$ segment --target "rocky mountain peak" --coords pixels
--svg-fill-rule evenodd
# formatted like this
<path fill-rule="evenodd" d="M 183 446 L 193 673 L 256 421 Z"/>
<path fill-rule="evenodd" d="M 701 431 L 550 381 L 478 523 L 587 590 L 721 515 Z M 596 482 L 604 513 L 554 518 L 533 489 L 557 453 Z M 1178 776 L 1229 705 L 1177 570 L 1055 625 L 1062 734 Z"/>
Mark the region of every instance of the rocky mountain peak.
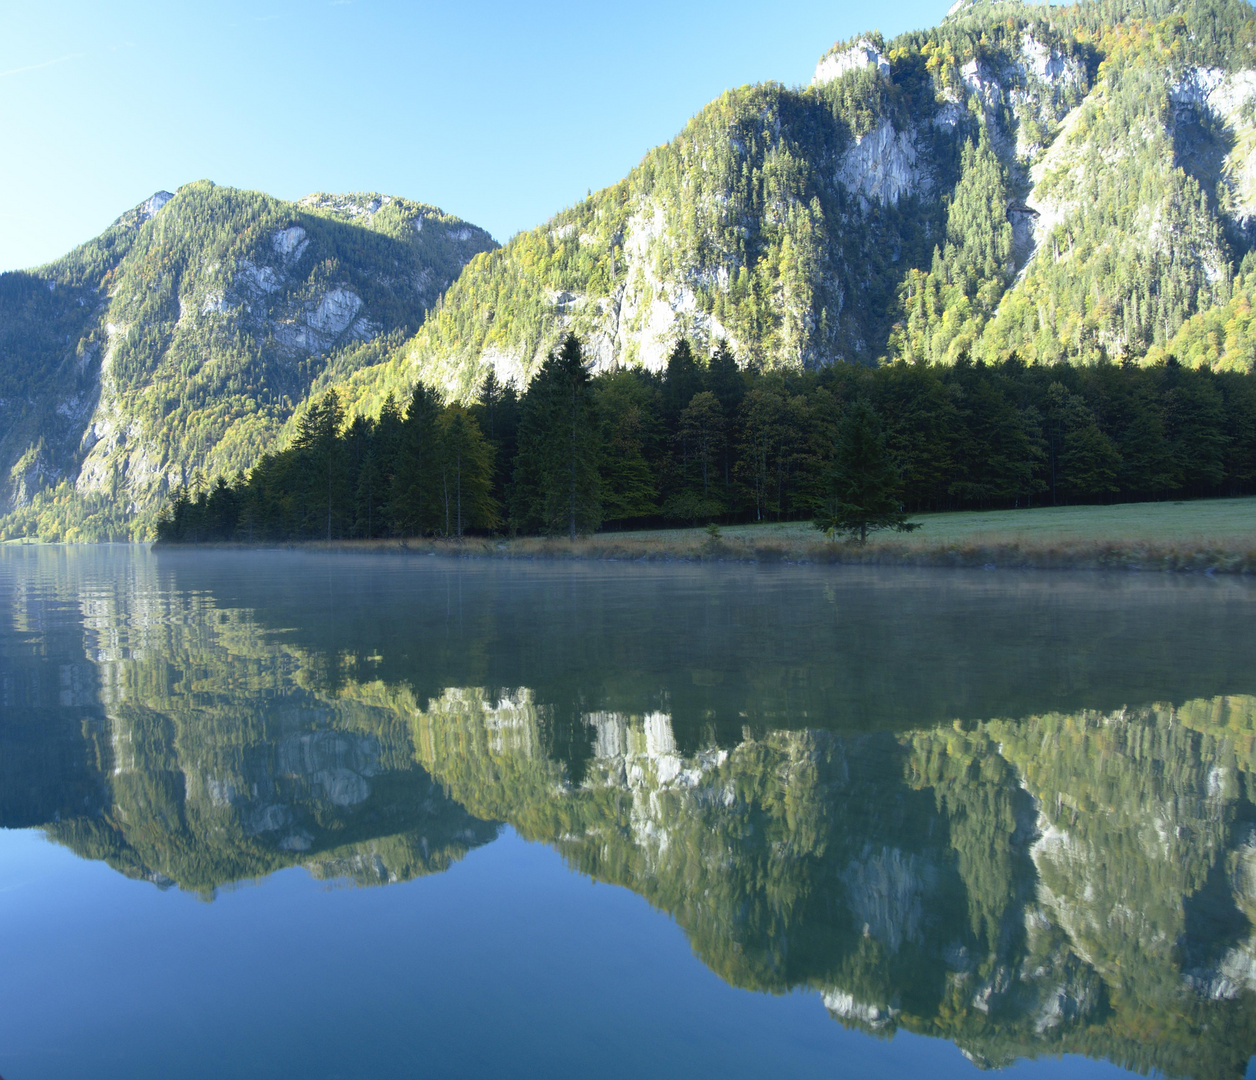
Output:
<path fill-rule="evenodd" d="M 173 193 L 163 190 L 159 190 L 132 209 L 119 217 L 113 224 L 119 226 L 137 229 L 151 219 L 174 197 Z"/>
<path fill-rule="evenodd" d="M 889 78 L 891 73 L 890 62 L 876 45 L 864 37 L 847 46 L 838 46 L 823 57 L 817 65 L 811 84 L 817 86 L 836 80 L 851 71 L 872 67 L 884 78 Z"/>

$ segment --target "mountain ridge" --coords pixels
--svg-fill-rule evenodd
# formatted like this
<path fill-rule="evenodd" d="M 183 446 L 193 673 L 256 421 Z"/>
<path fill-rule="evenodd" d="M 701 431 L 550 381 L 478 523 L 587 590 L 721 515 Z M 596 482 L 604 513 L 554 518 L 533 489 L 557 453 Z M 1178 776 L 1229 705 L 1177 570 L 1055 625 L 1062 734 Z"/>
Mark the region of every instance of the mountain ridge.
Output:
<path fill-rule="evenodd" d="M 374 376 L 377 386 L 395 389 L 420 378 L 457 397 L 470 397 L 490 366 L 499 381 L 525 382 L 564 332 L 580 333 L 602 370 L 639 363 L 656 370 L 680 335 L 708 348 L 725 338 L 743 361 L 766 366 L 817 366 L 841 360 L 869 363 L 900 358 L 951 362 L 962 352 L 994 360 L 1018 351 L 1042 360 L 1162 355 L 1185 320 L 1230 297 L 1231 283 L 1251 245 L 1252 50 L 1256 35 L 1247 3 L 1134 3 L 1049 8 L 1015 3 L 967 5 L 933 28 L 886 40 L 873 33 L 838 43 L 821 57 L 810 86 L 791 90 L 773 82 L 729 91 L 700 111 L 673 141 L 650 151 L 625 180 L 590 196 L 469 267 L 404 351 Z M 1117 197 L 1084 168 L 1105 153 L 1123 165 L 1112 173 L 1142 198 L 1130 213 L 1089 213 L 1087 204 Z M 1074 282 L 1060 280 L 1034 256 L 1077 235 L 1088 239 Z M 1065 294 L 1081 312 L 1082 326 L 1037 315 L 1042 292 Z M 1094 253 L 1108 276 L 1090 312 L 1085 301 Z M 363 373 L 357 397 L 375 404 L 380 396 Z M 1121 275 L 1157 278 L 1128 288 Z"/>
<path fill-rule="evenodd" d="M 353 370 L 411 332 L 470 255 L 496 244 L 485 231 L 428 205 L 377 193 L 315 194 L 295 203 L 201 181 L 155 195 L 119 217 L 103 234 L 46 266 L 0 276 L 0 349 L 7 377 L 0 377 L 0 477 L 8 510 L 29 507 L 39 489 L 60 486 L 67 500 L 100 500 L 113 528 L 125 527 L 128 517 L 154 512 L 169 490 L 195 475 L 247 470 L 276 440 L 321 379 Z"/>

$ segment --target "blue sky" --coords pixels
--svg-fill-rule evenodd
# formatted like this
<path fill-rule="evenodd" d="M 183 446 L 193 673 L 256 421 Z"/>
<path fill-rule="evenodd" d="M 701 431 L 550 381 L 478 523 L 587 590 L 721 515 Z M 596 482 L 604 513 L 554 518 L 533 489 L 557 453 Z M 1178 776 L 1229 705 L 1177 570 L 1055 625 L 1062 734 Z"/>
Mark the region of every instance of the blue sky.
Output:
<path fill-rule="evenodd" d="M 499 240 L 539 223 L 586 192 L 619 180 L 654 145 L 669 140 L 697 110 L 728 87 L 771 79 L 790 85 L 806 83 L 819 56 L 835 41 L 875 27 L 888 35 L 940 21 L 948 2 L 771 3 L 752 0 L 594 4 L 563 0 L 530 6 L 489 0 L 434 4 L 368 0 L 262 0 L 203 3 L 4 0 L 0 58 L 0 271 L 48 261 L 101 231 L 119 214 L 155 191 L 203 178 L 295 199 L 312 191 L 381 191 L 436 204 L 490 230 Z"/>

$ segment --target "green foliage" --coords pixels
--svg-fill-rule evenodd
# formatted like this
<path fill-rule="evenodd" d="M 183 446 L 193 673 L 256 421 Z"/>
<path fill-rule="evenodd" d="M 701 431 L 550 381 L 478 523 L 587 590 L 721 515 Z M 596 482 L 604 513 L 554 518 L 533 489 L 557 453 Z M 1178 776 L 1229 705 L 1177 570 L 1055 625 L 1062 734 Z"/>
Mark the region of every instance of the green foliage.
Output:
<path fill-rule="evenodd" d="M 603 520 L 599 470 L 600 444 L 590 377 L 579 340 L 570 334 L 542 367 L 524 399 L 519 428 L 519 447 L 515 465 L 512 520 L 516 528 L 576 536 L 597 530 Z"/>
<path fill-rule="evenodd" d="M 962 149 L 960 178 L 947 211 L 945 243 L 935 250 L 930 271 L 911 270 L 900 291 L 900 301 L 907 320 L 891 338 L 890 353 L 903 358 L 952 363 L 972 349 L 1010 281 L 1012 268 L 1012 229 L 1007 217 L 1007 194 L 1003 168 L 994 153 L 984 124 L 977 141 L 967 140 Z"/>
<path fill-rule="evenodd" d="M 494 449 L 484 437 L 475 418 L 459 405 L 443 411 L 439 419 L 436 440 L 440 478 L 440 501 L 444 516 L 443 535 L 461 539 L 466 530 L 492 530 L 501 525 L 497 505 L 491 494 Z"/>
<path fill-rule="evenodd" d="M 638 370 L 620 370 L 594 379 L 592 386 L 597 414 L 600 420 L 602 453 L 599 468 L 603 521 L 612 523 L 652 518 L 659 513 L 657 463 L 659 459 L 662 422 L 659 390 L 651 379 Z"/>
<path fill-rule="evenodd" d="M 1249 271 L 1236 277 L 1228 301 L 1207 308 L 1197 313 L 1183 323 L 1162 350 L 1150 353 L 1154 358 L 1164 354 L 1172 355 L 1188 367 L 1208 366 L 1214 370 L 1248 372 L 1256 369 L 1256 321 L 1253 317 L 1253 300 L 1256 293 L 1256 273 Z"/>
<path fill-rule="evenodd" d="M 490 377 L 478 405 L 444 404 L 422 383 L 412 390 L 404 418 L 389 398 L 374 421 L 358 415 L 348 424 L 335 390 L 301 412 L 290 449 L 267 456 L 248 474 L 179 487 L 158 525 L 159 538 L 172 541 L 368 538 L 493 532 L 502 526 L 502 506 L 514 531 L 576 536 L 608 524 L 801 519 L 864 539 L 870 529 L 903 529 L 910 512 L 1245 494 L 1256 490 L 1256 374 L 1184 368 L 1173 359 L 1156 366 L 1026 366 L 1014 357 L 997 365 L 963 359 L 952 366 L 897 363 L 874 369 L 840 364 L 816 373 L 739 372 L 726 346 L 703 365 L 684 340 L 675 347 L 664 378 L 629 369 L 590 377 L 579 340 L 569 336 L 520 399 Z M 115 513 L 97 526 L 126 530 L 126 519 Z"/>
<path fill-rule="evenodd" d="M 413 392 L 404 419 L 390 400 L 374 422 L 358 416 L 345 429 L 343 408 L 332 390 L 303 413 L 293 445 L 281 453 L 267 456 L 247 477 L 240 473 L 230 482 L 221 477 L 209 488 L 179 488 L 157 521 L 158 539 L 172 544 L 235 540 L 247 542 L 296 538 L 327 540 L 432 534 L 460 538 L 467 532 L 493 530 L 500 524 L 498 503 L 492 494 L 493 448 L 484 436 L 474 415 L 458 405 L 443 410 L 430 392 L 420 386 Z"/>
<path fill-rule="evenodd" d="M 888 452 L 884 431 L 878 417 L 865 400 L 859 399 L 852 405 L 837 427 L 837 440 L 829 475 L 830 498 L 826 501 L 825 512 L 816 521 L 817 526 L 832 534 L 844 533 L 857 538 L 860 543 L 866 542 L 869 531 L 884 529 L 907 531 L 917 527 L 907 522 L 899 494 L 899 477 Z"/>

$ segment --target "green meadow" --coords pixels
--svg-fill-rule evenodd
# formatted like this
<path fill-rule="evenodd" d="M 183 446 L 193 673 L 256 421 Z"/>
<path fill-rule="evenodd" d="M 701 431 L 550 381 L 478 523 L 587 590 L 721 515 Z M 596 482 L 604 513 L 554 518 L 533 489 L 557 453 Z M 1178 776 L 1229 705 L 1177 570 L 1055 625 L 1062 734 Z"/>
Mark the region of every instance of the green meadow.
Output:
<path fill-rule="evenodd" d="M 1256 573 L 1256 497 L 1225 499 L 922 514 L 910 519 L 918 528 L 908 533 L 874 532 L 866 544 L 830 538 L 805 521 L 599 533 L 574 540 L 551 537 L 443 540 L 377 540 L 301 544 L 305 547 L 358 551 L 403 551 L 469 557 L 772 562 L 930 566 L 1156 570 L 1185 572 Z"/>

